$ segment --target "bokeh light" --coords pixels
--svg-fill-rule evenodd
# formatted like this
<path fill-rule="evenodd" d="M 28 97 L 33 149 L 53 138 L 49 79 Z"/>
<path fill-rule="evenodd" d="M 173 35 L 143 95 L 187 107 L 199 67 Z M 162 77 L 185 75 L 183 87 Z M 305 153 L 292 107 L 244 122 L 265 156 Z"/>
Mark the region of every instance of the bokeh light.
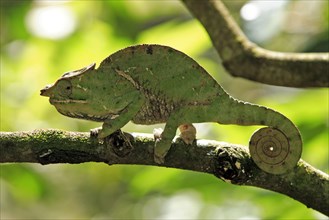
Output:
<path fill-rule="evenodd" d="M 39 37 L 51 39 L 59 39 L 64 38 L 71 34 L 75 30 L 76 24 L 75 18 L 71 10 L 64 6 L 41 6 L 32 9 L 27 15 L 26 22 L 27 27 L 30 32 L 34 35 Z"/>

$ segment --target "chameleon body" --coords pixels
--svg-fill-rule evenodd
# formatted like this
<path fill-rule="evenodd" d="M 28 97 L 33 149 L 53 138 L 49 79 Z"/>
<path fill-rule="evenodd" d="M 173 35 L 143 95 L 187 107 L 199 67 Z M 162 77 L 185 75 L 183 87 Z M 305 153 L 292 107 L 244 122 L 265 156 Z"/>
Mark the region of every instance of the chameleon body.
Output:
<path fill-rule="evenodd" d="M 61 114 L 71 117 L 103 122 L 102 128 L 98 132 L 98 138 L 104 138 L 122 127 L 131 120 L 133 123 L 146 125 L 161 123 L 166 123 L 160 139 L 156 141 L 154 154 L 156 162 L 163 163 L 166 155 L 169 150 L 177 129 L 181 125 L 188 125 L 192 123 L 215 122 L 222 124 L 253 125 L 265 125 L 269 127 L 256 132 L 250 140 L 250 152 L 255 163 L 264 171 L 275 174 L 282 174 L 294 168 L 301 156 L 302 143 L 299 131 L 291 121 L 281 114 L 268 108 L 240 101 L 231 97 L 223 89 L 199 64 L 185 54 L 170 47 L 158 45 L 138 45 L 123 49 L 109 56 L 95 70 L 95 63 L 82 69 L 66 73 L 53 84 L 47 86 L 41 90 L 41 95 L 50 97 L 50 102 Z"/>

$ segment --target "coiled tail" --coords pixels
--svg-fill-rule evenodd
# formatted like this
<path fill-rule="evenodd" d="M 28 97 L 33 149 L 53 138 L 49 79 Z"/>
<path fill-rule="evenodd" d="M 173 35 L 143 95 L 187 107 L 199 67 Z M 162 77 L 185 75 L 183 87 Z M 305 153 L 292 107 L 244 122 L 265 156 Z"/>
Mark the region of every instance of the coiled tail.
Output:
<path fill-rule="evenodd" d="M 255 125 L 263 125 L 267 126 L 256 131 L 252 136 L 249 143 L 249 150 L 252 158 L 256 165 L 264 171 L 273 174 L 282 174 L 288 172 L 294 168 L 301 157 L 302 151 L 302 141 L 300 133 L 297 127 L 286 117 L 280 113 L 268 108 L 236 100 L 230 97 L 230 104 L 227 108 L 221 109 L 221 115 L 226 113 L 225 120 L 219 120 L 219 123 L 224 124 Z"/>

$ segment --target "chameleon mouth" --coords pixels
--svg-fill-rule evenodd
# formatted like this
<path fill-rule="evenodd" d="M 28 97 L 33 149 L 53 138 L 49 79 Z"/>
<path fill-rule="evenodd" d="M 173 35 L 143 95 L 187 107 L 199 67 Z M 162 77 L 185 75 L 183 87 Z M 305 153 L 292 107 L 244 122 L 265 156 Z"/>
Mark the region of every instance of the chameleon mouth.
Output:
<path fill-rule="evenodd" d="M 65 104 L 74 103 L 85 104 L 88 102 L 85 100 L 76 100 L 72 99 L 62 100 L 55 99 L 51 99 L 49 100 L 51 104 Z"/>
<path fill-rule="evenodd" d="M 76 118 L 85 119 L 93 121 L 102 122 L 106 120 L 109 116 L 110 115 L 95 115 L 89 114 L 78 112 L 69 112 L 58 110 L 60 113 L 66 116 L 73 117 L 71 118 Z"/>
<path fill-rule="evenodd" d="M 76 111 L 71 111 L 73 112 L 68 111 L 58 108 L 57 107 L 58 112 L 62 114 L 63 115 L 74 118 L 77 118 L 89 120 L 99 122 L 103 122 L 108 118 L 110 117 L 111 118 L 115 116 L 115 115 L 108 114 L 100 115 L 89 114 L 87 113 Z"/>

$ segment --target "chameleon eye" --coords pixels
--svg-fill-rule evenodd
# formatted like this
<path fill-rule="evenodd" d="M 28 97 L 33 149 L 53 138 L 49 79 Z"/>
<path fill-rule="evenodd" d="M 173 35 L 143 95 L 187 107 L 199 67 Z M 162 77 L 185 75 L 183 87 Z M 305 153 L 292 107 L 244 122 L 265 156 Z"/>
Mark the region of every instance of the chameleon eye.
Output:
<path fill-rule="evenodd" d="M 72 91 L 72 86 L 70 81 L 66 80 L 63 80 L 59 81 L 57 86 L 58 88 L 59 94 L 62 96 L 67 96 L 71 95 Z"/>

